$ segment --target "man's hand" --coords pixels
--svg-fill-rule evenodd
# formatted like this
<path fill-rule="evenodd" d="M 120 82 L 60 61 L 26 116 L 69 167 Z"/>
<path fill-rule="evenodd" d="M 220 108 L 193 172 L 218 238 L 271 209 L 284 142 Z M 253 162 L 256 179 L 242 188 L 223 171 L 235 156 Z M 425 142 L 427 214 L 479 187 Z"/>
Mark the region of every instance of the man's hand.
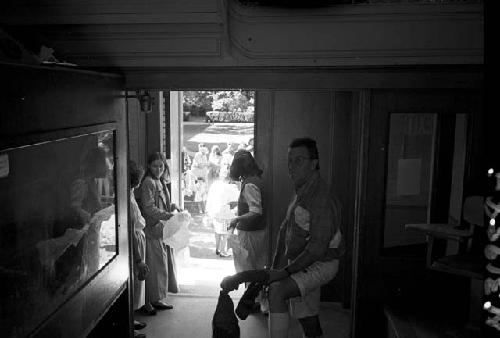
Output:
<path fill-rule="evenodd" d="M 228 229 L 228 230 L 232 228 L 236 228 L 238 221 L 238 219 L 237 218 L 233 218 L 230 222 Z"/>
<path fill-rule="evenodd" d="M 224 290 L 228 291 L 237 290 L 239 287 L 240 282 L 238 274 L 235 275 L 229 276 L 228 276 L 224 278 L 220 284 L 220 287 Z"/>
<path fill-rule="evenodd" d="M 269 270 L 269 283 L 271 283 L 278 280 L 284 279 L 289 277 L 289 276 L 288 272 L 283 269 L 275 270 L 277 269 L 273 269 Z"/>

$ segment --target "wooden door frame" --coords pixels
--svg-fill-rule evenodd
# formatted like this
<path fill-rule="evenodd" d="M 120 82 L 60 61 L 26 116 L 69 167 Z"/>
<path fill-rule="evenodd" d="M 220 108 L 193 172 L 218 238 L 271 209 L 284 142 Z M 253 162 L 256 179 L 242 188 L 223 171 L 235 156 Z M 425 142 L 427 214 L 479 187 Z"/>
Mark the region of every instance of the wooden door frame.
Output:
<path fill-rule="evenodd" d="M 476 124 L 474 137 L 468 138 L 467 145 L 468 157 L 476 155 L 477 163 L 471 164 L 472 168 L 466 168 L 467 172 L 466 177 L 470 177 L 471 173 L 477 173 L 483 159 L 480 145 L 482 136 L 477 134 L 483 122 L 479 89 L 463 90 L 444 89 L 440 90 L 424 89 L 396 89 L 376 89 L 360 91 L 360 119 L 358 163 L 356 175 L 357 182 L 355 235 L 353 285 L 352 337 L 363 337 L 376 331 L 383 333 L 385 320 L 383 305 L 384 284 L 388 282 L 384 278 L 386 269 L 403 266 L 399 262 L 382 255 L 385 194 L 380 192 L 381 184 L 385 190 L 389 119 L 391 112 L 434 112 L 445 114 L 467 113 Z"/>

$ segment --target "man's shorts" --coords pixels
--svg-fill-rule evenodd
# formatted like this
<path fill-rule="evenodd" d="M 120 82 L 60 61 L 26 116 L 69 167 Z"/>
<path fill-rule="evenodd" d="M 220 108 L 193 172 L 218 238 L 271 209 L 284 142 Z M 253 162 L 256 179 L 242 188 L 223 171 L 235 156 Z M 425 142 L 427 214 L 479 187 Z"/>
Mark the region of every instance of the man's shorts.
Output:
<path fill-rule="evenodd" d="M 321 286 L 326 284 L 334 278 L 338 272 L 339 262 L 336 258 L 334 260 L 323 262 L 315 262 L 304 270 L 294 273 L 290 276 L 297 284 L 301 294 L 301 296 L 290 299 L 289 307 L 291 316 L 295 318 L 301 318 L 318 315 L 319 311 Z"/>

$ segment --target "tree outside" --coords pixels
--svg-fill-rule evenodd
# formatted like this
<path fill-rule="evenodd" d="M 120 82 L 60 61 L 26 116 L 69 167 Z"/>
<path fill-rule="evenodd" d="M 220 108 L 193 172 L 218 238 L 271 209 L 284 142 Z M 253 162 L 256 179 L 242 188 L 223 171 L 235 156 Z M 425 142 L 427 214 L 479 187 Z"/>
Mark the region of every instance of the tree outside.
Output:
<path fill-rule="evenodd" d="M 255 97 L 255 92 L 246 90 L 234 90 L 230 91 L 183 91 L 184 100 L 183 104 L 184 116 L 184 121 L 198 121 L 203 120 L 207 122 L 253 122 L 253 118 Z"/>
<path fill-rule="evenodd" d="M 254 114 L 255 92 L 247 90 L 229 90 L 227 91 L 184 91 L 183 94 L 184 99 L 183 104 L 184 114 L 184 139 L 183 141 L 189 156 L 193 157 L 198 148 L 198 143 L 205 143 L 210 150 L 213 145 L 219 145 L 220 149 L 224 150 L 228 142 L 240 144 L 243 143 L 247 144 L 250 139 L 254 137 Z"/>

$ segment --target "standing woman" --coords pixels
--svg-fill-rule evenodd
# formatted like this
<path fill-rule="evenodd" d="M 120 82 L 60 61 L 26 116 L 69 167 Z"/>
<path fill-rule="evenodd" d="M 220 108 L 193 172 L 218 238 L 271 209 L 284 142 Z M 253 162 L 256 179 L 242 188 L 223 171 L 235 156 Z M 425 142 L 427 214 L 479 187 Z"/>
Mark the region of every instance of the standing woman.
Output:
<path fill-rule="evenodd" d="M 166 303 L 165 300 L 167 296 L 169 277 L 168 261 L 171 248 L 163 243 L 163 225 L 160 221 L 169 219 L 172 215 L 171 210 L 170 197 L 164 177 L 164 174 L 167 169 L 165 158 L 162 153 L 156 152 L 148 156 L 147 167 L 147 171 L 141 185 L 141 210 L 146 222 L 144 230 L 146 237 L 146 263 L 150 269 L 150 273 L 146 279 L 145 292 L 145 304 L 142 308 L 142 312 L 146 314 L 152 315 L 156 313 L 156 309 L 164 310 L 173 308 L 173 306 Z"/>
<path fill-rule="evenodd" d="M 248 259 L 241 259 L 234 251 L 235 270 L 238 272 L 255 269 L 263 269 L 267 263 L 268 238 L 262 200 L 263 196 L 263 184 L 261 179 L 262 171 L 257 165 L 254 158 L 249 151 L 243 150 L 239 150 L 235 154 L 230 167 L 229 177 L 234 180 L 241 181 L 240 195 L 238 201 L 238 216 L 231 220 L 230 224 L 230 228 L 236 228 L 241 248 L 248 252 Z"/>
<path fill-rule="evenodd" d="M 130 218 L 133 230 L 132 234 L 133 242 L 132 250 L 133 264 L 133 310 L 139 310 L 145 303 L 145 279 L 149 273 L 149 269 L 146 263 L 146 239 L 144 231 L 145 221 L 141 213 L 133 192 L 139 185 L 144 174 L 144 169 L 133 161 L 129 161 L 129 176 L 131 192 L 130 193 Z M 134 320 L 134 329 L 141 329 L 145 327 L 145 323 Z M 134 331 L 134 337 L 138 337 L 141 335 Z"/>
<path fill-rule="evenodd" d="M 210 189 L 210 187 L 214 181 L 216 181 L 219 177 L 222 156 L 219 145 L 213 145 L 211 151 L 208 161 L 209 161 L 208 180 L 207 185 L 208 183 L 208 189 Z"/>

